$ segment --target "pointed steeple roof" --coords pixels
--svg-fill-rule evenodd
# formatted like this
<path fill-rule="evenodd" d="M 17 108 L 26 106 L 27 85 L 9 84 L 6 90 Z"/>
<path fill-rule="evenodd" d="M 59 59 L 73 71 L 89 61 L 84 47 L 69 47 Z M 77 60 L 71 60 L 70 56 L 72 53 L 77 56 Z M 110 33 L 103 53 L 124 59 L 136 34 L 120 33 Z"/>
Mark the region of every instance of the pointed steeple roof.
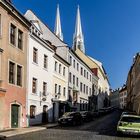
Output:
<path fill-rule="evenodd" d="M 56 16 L 55 25 L 54 33 L 63 41 L 63 36 L 61 27 L 60 14 L 59 7 L 59 3 L 57 6 Z"/>
<path fill-rule="evenodd" d="M 79 49 L 84 53 L 85 53 L 84 40 L 84 36 L 83 36 L 81 23 L 80 12 L 79 6 L 78 4 L 77 13 L 76 20 L 75 31 L 73 39 L 73 49 L 76 50 L 78 48 Z"/>

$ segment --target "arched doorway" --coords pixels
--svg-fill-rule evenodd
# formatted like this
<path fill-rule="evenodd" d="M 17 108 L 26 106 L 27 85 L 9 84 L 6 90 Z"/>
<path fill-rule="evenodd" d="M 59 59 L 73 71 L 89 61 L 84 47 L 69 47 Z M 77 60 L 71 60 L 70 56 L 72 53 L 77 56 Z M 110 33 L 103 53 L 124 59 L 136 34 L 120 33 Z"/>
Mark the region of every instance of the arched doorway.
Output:
<path fill-rule="evenodd" d="M 12 128 L 16 128 L 19 127 L 19 121 L 20 123 L 19 119 L 20 117 L 19 116 L 19 112 L 20 106 L 16 104 L 12 104 L 11 107 L 11 126 Z"/>
<path fill-rule="evenodd" d="M 48 112 L 48 107 L 49 106 L 45 105 L 43 107 L 42 119 L 42 123 L 47 123 L 48 121 L 48 114 L 47 110 Z"/>

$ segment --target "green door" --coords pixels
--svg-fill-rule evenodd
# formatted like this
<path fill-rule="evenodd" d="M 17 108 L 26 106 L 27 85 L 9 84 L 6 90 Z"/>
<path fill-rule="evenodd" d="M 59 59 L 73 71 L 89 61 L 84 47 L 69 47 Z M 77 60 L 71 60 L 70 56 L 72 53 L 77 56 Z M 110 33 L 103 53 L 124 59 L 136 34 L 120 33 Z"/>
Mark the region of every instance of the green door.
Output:
<path fill-rule="evenodd" d="M 14 128 L 18 127 L 19 119 L 18 121 L 19 115 L 19 105 L 12 105 L 11 108 L 11 127 Z"/>

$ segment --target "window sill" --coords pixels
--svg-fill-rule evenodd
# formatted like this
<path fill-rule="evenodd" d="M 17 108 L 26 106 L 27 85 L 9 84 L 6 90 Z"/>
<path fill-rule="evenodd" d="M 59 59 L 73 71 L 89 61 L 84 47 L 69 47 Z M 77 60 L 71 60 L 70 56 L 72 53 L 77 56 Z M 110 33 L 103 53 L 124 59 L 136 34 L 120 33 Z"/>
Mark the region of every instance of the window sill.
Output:
<path fill-rule="evenodd" d="M 15 48 L 16 48 L 16 43 L 14 46 L 13 44 L 9 42 L 9 45 Z"/>
<path fill-rule="evenodd" d="M 48 68 L 44 68 L 42 69 L 48 72 Z"/>
<path fill-rule="evenodd" d="M 31 95 L 35 96 L 39 96 L 38 95 L 37 93 L 31 93 Z"/>
<path fill-rule="evenodd" d="M 33 62 L 31 63 L 37 66 L 39 66 L 38 63 Z"/>
<path fill-rule="evenodd" d="M 14 84 L 10 83 L 7 83 L 11 86 L 14 86 L 19 88 L 23 88 L 23 86 L 20 86 L 13 83 Z"/>

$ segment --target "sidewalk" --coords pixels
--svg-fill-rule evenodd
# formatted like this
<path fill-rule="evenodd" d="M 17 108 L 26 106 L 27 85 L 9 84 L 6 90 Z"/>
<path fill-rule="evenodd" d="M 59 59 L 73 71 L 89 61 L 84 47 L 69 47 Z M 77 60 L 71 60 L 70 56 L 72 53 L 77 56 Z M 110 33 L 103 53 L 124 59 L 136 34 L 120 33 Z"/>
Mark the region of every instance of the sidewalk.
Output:
<path fill-rule="evenodd" d="M 1 130 L 0 133 L 0 140 L 5 138 L 8 137 L 14 136 L 17 135 L 24 134 L 32 132 L 39 131 L 51 128 L 58 126 L 58 124 L 56 123 L 51 123 L 49 124 L 41 125 L 37 126 L 33 126 L 25 128 L 17 128 L 13 129 L 15 128 L 11 129 Z"/>

